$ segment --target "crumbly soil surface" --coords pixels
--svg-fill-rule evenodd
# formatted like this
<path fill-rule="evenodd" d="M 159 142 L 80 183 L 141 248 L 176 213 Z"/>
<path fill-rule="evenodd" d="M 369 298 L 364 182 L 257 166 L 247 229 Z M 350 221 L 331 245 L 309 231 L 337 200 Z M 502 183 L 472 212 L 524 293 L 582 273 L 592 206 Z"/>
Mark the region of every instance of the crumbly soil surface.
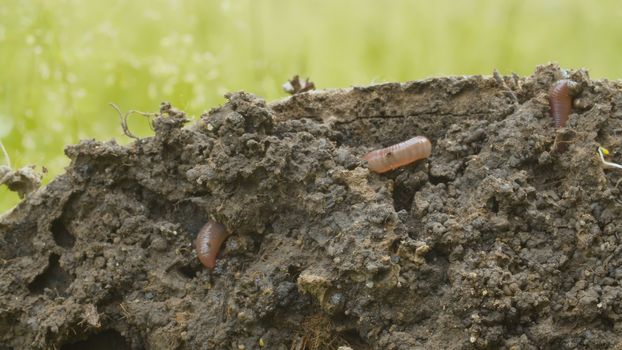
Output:
<path fill-rule="evenodd" d="M 622 206 L 620 186 L 622 171 L 603 169 L 596 150 L 599 145 L 611 150 L 607 160 L 622 163 L 622 96 L 620 82 L 592 81 L 585 71 L 564 71 L 553 65 L 538 67 L 532 76 L 454 77 L 302 93 L 270 104 L 248 93 L 230 93 L 226 105 L 212 110 L 193 123 L 187 123 L 184 114 L 164 103 L 154 122 L 155 136 L 126 145 L 88 140 L 65 149 L 72 162 L 65 173 L 27 197 L 18 207 L 0 219 L 0 349 L 336 349 L 340 346 L 362 349 L 622 349 Z M 430 158 L 384 174 L 371 173 L 361 157 L 369 151 L 403 141 L 417 135 L 426 135 L 434 144 Z M 199 263 L 192 243 L 198 231 L 209 220 L 221 222 L 232 234 L 223 246 L 215 270 L 210 272 Z M 548 87 L 565 76 L 581 86 L 567 127 L 555 131 L 549 114 Z M 555 151 L 563 142 L 566 152 Z"/>

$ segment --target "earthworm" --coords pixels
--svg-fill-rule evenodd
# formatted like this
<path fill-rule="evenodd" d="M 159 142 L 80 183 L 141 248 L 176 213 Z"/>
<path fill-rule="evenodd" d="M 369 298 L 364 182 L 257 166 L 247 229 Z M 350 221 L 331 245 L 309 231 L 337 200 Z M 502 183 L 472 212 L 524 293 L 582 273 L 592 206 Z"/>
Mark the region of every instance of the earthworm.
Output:
<path fill-rule="evenodd" d="M 369 169 L 375 172 L 382 173 L 411 163 L 421 159 L 429 157 L 431 153 L 431 144 L 428 138 L 421 136 L 417 136 L 406 141 L 381 149 L 375 150 L 365 155 L 362 159 L 367 160 Z"/>
<path fill-rule="evenodd" d="M 549 90 L 549 96 L 550 112 L 555 124 L 555 128 L 565 127 L 572 108 L 572 96 L 576 91 L 577 83 L 567 79 L 563 79 L 554 83 Z"/>
<path fill-rule="evenodd" d="M 204 266 L 210 270 L 213 270 L 216 264 L 216 259 L 222 244 L 230 234 L 227 230 L 225 226 L 214 221 L 208 221 L 201 229 L 197 235 L 195 242 L 196 249 L 198 258 Z"/>

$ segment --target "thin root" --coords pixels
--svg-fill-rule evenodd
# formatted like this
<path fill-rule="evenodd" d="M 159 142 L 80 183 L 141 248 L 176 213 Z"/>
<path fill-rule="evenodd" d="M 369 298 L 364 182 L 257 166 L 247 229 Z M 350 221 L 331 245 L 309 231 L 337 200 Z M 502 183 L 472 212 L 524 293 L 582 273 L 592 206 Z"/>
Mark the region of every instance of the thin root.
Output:
<path fill-rule="evenodd" d="M 608 155 L 609 151 L 608 150 L 604 148 L 599 146 L 598 148 L 598 152 L 604 168 L 609 169 L 622 169 L 622 165 L 615 163 L 606 161 L 604 157 L 604 155 Z"/>
<path fill-rule="evenodd" d="M 117 105 L 113 103 L 108 104 L 118 113 L 123 131 L 125 135 L 131 138 L 135 139 L 139 139 L 139 137 L 135 136 L 129 129 L 127 122 L 129 116 L 133 114 L 137 114 L 141 116 L 147 117 L 151 130 L 153 130 L 152 119 L 156 114 L 154 113 L 150 113 L 134 110 L 130 110 L 123 114 L 120 109 Z"/>

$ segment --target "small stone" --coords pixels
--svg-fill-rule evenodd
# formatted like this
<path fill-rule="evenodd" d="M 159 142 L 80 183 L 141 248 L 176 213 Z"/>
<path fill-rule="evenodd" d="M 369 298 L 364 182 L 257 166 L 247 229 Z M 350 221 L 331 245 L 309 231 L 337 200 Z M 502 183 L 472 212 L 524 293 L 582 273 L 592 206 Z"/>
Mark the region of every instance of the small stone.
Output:
<path fill-rule="evenodd" d="M 161 252 L 166 250 L 168 246 L 166 240 L 161 237 L 157 236 L 159 237 L 155 237 L 151 243 L 151 247 L 156 251 L 160 251 Z"/>
<path fill-rule="evenodd" d="M 323 306 L 325 310 L 331 314 L 334 314 L 342 312 L 345 304 L 345 296 L 340 292 L 332 292 L 326 299 L 326 301 Z"/>

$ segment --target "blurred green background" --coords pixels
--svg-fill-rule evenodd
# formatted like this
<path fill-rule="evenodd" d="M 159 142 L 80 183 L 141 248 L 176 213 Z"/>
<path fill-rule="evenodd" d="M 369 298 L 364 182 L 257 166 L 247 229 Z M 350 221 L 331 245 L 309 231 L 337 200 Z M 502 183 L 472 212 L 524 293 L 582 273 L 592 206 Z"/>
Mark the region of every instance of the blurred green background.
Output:
<path fill-rule="evenodd" d="M 98 1 L 66 0 L 3 0 L 0 4 L 0 138 L 10 155 L 13 167 L 35 164 L 49 169 L 45 182 L 62 172 L 68 162 L 63 153 L 64 145 L 76 143 L 81 138 L 115 139 L 124 144 L 131 141 L 122 134 L 117 115 L 108 104 L 112 101 L 123 110 L 157 111 L 160 101 L 170 101 L 196 118 L 204 111 L 223 103 L 223 93 L 245 89 L 270 100 L 285 96 L 280 86 L 295 73 L 311 78 L 319 88 L 342 87 L 388 81 L 404 81 L 442 75 L 490 74 L 495 67 L 502 73 L 530 74 L 537 64 L 555 61 L 568 68 L 588 67 L 592 77 L 618 79 L 622 72 L 618 54 L 622 53 L 622 8 L 618 1 L 540 0 L 423 1 L 331 0 L 299 1 L 273 0 L 120 0 Z M 3 186 L 0 190 L 0 213 L 18 203 L 18 197 Z M 137 117 L 130 120 L 131 130 L 143 137 L 151 133 L 144 121 Z"/>

